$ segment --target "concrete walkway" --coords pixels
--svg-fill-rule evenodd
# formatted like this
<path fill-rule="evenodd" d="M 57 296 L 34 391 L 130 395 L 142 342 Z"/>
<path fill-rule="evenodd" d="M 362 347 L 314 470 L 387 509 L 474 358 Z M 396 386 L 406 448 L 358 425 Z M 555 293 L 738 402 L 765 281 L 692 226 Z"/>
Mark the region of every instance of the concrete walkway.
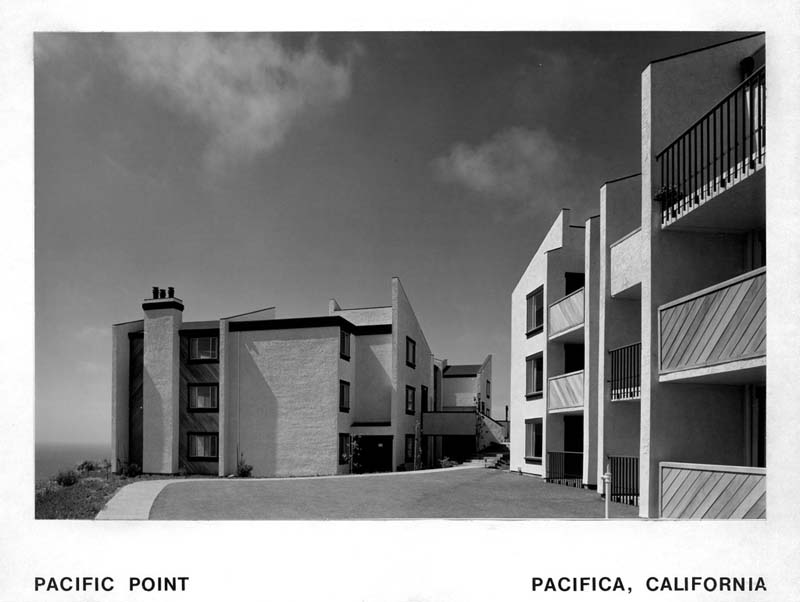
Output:
<path fill-rule="evenodd" d="M 124 486 L 111 498 L 106 505 L 96 516 L 94 520 L 147 520 L 154 501 L 163 488 L 175 480 L 166 479 L 162 480 L 155 480 L 141 481 Z"/>
<path fill-rule="evenodd" d="M 94 520 L 148 520 L 154 502 L 163 489 L 169 485 L 178 483 L 211 482 L 270 482 L 338 479 L 361 478 L 395 476 L 405 476 L 454 471 L 474 468 L 474 466 L 465 465 L 442 469 L 434 469 L 392 473 L 374 473 L 350 475 L 336 475 L 305 477 L 289 477 L 230 479 L 199 478 L 169 479 L 140 481 L 122 487 L 96 516 Z"/>

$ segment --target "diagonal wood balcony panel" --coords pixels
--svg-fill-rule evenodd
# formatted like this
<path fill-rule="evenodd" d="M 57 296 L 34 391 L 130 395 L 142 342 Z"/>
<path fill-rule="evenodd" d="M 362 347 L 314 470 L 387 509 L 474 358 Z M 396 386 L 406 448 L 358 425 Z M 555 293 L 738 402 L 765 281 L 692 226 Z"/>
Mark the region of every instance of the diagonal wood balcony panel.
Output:
<path fill-rule="evenodd" d="M 584 376 L 583 370 L 550 378 L 548 384 L 548 407 L 549 411 L 565 411 L 583 408 Z"/>
<path fill-rule="evenodd" d="M 734 361 L 761 357 L 766 355 L 766 268 L 760 268 L 659 307 L 660 369 L 661 374 L 675 371 L 714 366 Z"/>
<path fill-rule="evenodd" d="M 583 324 L 584 320 L 584 287 L 569 294 L 550 305 L 548 313 L 548 324 L 549 338 L 552 339 L 577 327 Z"/>
<path fill-rule="evenodd" d="M 717 519 L 737 519 L 766 518 L 766 468 L 660 462 L 660 514 L 662 518 Z"/>

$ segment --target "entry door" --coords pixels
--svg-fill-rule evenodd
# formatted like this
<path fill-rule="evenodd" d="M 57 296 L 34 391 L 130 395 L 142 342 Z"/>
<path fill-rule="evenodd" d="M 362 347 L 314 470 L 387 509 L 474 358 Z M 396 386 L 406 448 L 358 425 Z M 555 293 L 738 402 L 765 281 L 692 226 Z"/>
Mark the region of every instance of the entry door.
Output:
<path fill-rule="evenodd" d="M 360 436 L 358 440 L 358 444 L 360 448 L 358 462 L 360 466 L 359 472 L 369 473 L 374 472 L 392 472 L 392 436 Z"/>

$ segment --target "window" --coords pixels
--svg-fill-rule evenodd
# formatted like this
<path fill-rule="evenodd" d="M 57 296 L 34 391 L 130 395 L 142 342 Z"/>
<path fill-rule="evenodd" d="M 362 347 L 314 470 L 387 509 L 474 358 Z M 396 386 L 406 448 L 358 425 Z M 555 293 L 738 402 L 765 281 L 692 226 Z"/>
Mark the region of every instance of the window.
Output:
<path fill-rule="evenodd" d="M 338 462 L 340 465 L 349 463 L 351 455 L 351 438 L 350 434 L 339 434 L 339 447 L 338 445 L 339 453 L 339 458 Z"/>
<path fill-rule="evenodd" d="M 189 459 L 200 460 L 218 460 L 218 433 L 188 433 Z"/>
<path fill-rule="evenodd" d="M 420 403 L 422 411 L 430 411 L 430 408 L 428 406 L 429 402 L 428 395 L 428 387 L 424 385 L 420 386 L 421 392 L 421 403 Z"/>
<path fill-rule="evenodd" d="M 203 337 L 191 337 L 189 343 L 189 359 L 193 361 L 218 361 L 218 337 L 214 336 L 207 336 Z"/>
<path fill-rule="evenodd" d="M 350 333 L 342 330 L 340 332 L 340 358 L 350 361 Z"/>
<path fill-rule="evenodd" d="M 188 407 L 189 411 L 195 411 L 218 412 L 218 384 L 200 384 L 190 383 L 188 386 Z"/>
<path fill-rule="evenodd" d="M 416 344 L 414 340 L 408 337 L 406 339 L 406 365 L 410 367 L 415 368 L 416 364 Z"/>
<path fill-rule="evenodd" d="M 491 381 L 487 380 L 486 383 L 486 398 L 489 399 L 491 398 Z"/>
<path fill-rule="evenodd" d="M 349 412 L 350 406 L 350 383 L 346 381 L 340 381 L 339 390 L 339 410 L 342 412 Z"/>
<path fill-rule="evenodd" d="M 543 374 L 543 365 L 542 354 L 526 357 L 526 397 L 529 398 L 542 395 L 543 383 L 542 372 Z"/>
<path fill-rule="evenodd" d="M 405 437 L 405 456 L 404 461 L 407 463 L 413 463 L 415 459 L 415 436 L 412 434 L 406 434 Z"/>
<path fill-rule="evenodd" d="M 530 335 L 535 333 L 543 327 L 543 286 L 538 289 L 527 296 L 526 333 Z"/>
<path fill-rule="evenodd" d="M 537 463 L 541 463 L 542 451 L 542 419 L 530 419 L 525 421 L 525 456 L 526 460 L 530 460 Z"/>
<path fill-rule="evenodd" d="M 410 386 L 406 386 L 406 413 L 411 415 L 415 414 L 415 388 Z"/>

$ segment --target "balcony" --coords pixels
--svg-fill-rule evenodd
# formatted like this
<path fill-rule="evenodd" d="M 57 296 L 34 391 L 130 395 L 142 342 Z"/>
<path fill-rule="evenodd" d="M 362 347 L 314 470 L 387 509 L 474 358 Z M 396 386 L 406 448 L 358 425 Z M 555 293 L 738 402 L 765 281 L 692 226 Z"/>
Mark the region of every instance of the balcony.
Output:
<path fill-rule="evenodd" d="M 550 378 L 548 382 L 548 410 L 552 413 L 560 413 L 583 410 L 584 371 L 582 370 Z"/>
<path fill-rule="evenodd" d="M 618 401 L 639 399 L 641 394 L 641 343 L 636 343 L 609 351 L 611 368 L 610 389 L 610 401 Z"/>
<path fill-rule="evenodd" d="M 710 519 L 758 519 L 766 517 L 766 468 L 661 462 L 659 466 L 659 510 L 661 518 Z"/>
<path fill-rule="evenodd" d="M 584 304 L 584 288 L 580 288 L 551 304 L 548 310 L 548 331 L 550 340 L 561 340 L 565 342 L 579 342 L 583 340 Z"/>
<path fill-rule="evenodd" d="M 642 267 L 642 252 L 641 247 L 642 241 L 641 228 L 637 228 L 609 246 L 610 270 L 610 293 L 613 298 L 641 298 Z"/>
<path fill-rule="evenodd" d="M 764 179 L 766 139 L 765 116 L 766 111 L 765 80 L 765 70 L 763 66 L 738 86 L 657 155 L 653 180 L 659 184 L 653 200 L 661 205 L 661 228 L 674 226 L 678 229 L 714 228 L 718 230 L 747 230 L 762 226 L 765 219 L 765 204 L 763 200 Z M 707 206 L 708 202 L 720 196 L 720 201 Z M 753 202 L 754 195 L 758 202 Z"/>
<path fill-rule="evenodd" d="M 659 363 L 660 381 L 687 381 L 726 384 L 741 384 L 765 378 L 766 367 L 766 267 L 747 273 L 666 304 L 659 307 Z"/>

